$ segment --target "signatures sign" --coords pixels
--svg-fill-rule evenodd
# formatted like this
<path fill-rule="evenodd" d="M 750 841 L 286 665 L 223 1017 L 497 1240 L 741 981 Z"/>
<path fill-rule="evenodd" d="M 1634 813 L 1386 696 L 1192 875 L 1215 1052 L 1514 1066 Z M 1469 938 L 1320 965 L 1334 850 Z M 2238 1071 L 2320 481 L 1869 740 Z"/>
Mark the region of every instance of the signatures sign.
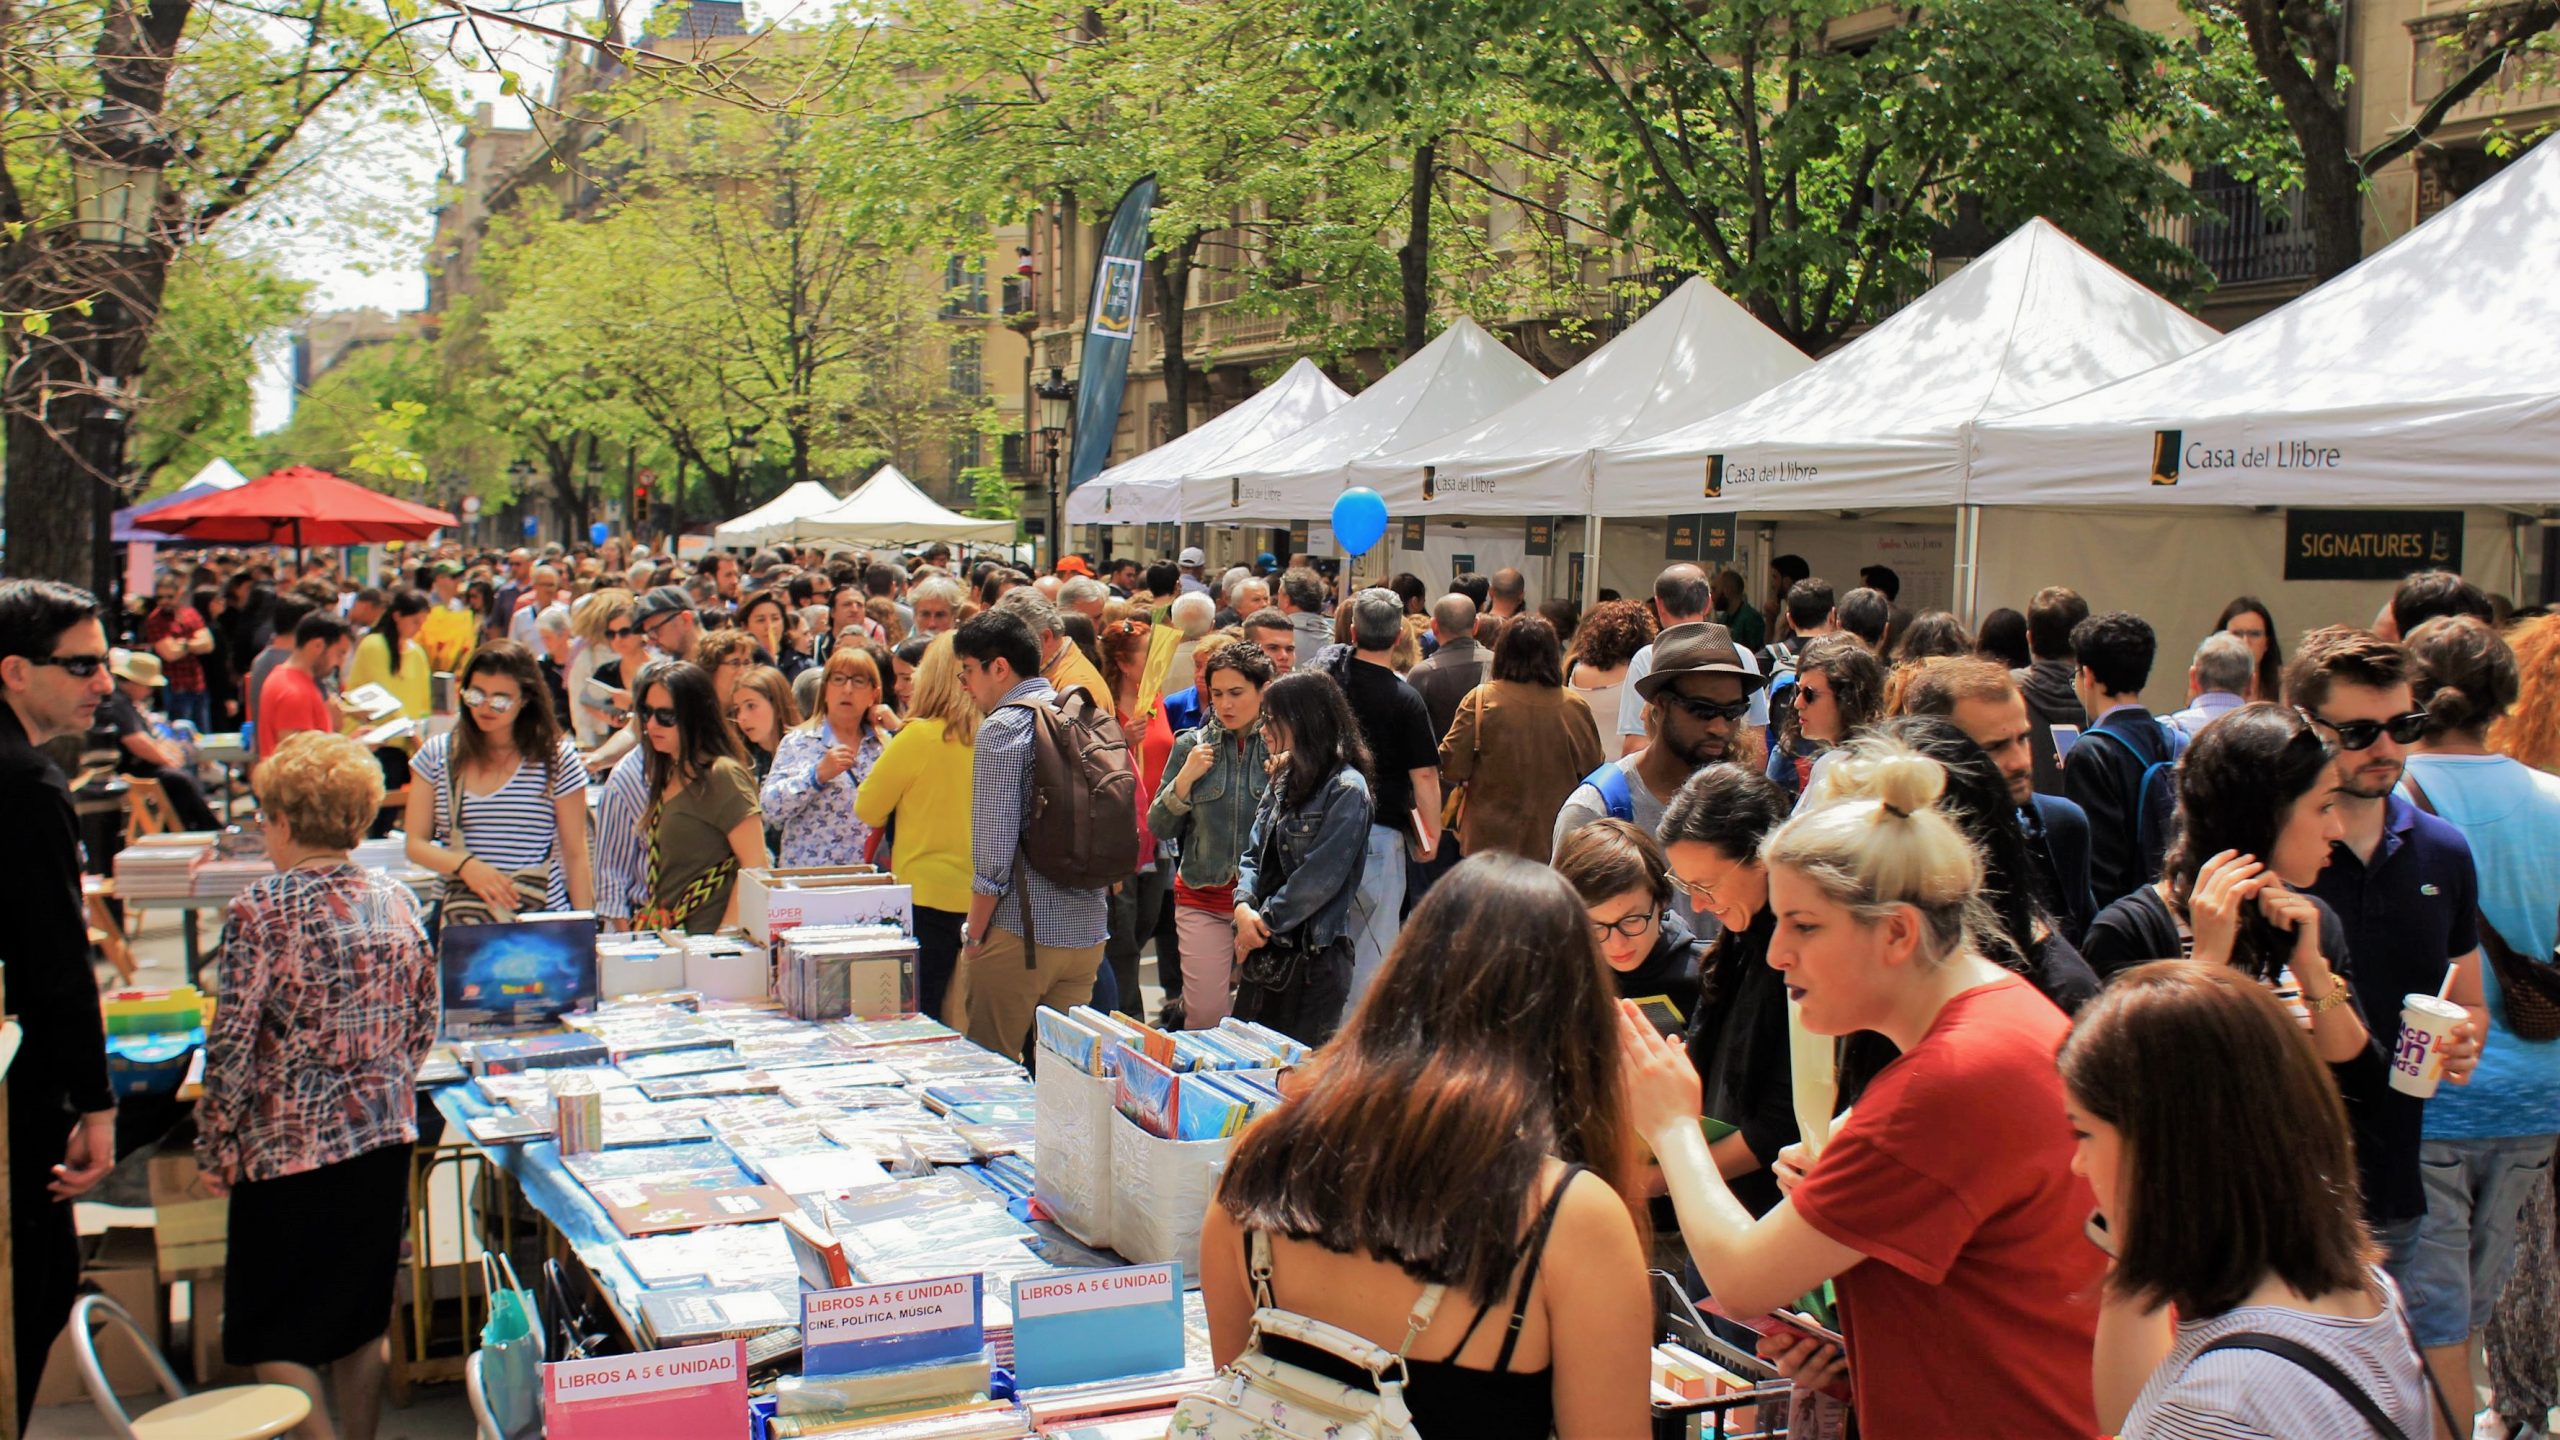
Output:
<path fill-rule="evenodd" d="M 2431 569 L 2460 570 L 2463 556 L 2463 512 L 2456 510 L 2291 509 L 2286 512 L 2284 575 L 2285 580 L 2396 580 L 2412 572 Z"/>

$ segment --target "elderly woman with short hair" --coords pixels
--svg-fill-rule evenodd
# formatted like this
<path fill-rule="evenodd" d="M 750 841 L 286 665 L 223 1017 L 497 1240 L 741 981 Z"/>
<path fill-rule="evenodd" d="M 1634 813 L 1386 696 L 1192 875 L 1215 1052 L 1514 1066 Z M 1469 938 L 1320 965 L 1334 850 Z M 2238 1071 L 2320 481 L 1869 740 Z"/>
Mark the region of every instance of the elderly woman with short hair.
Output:
<path fill-rule="evenodd" d="M 305 731 L 288 738 L 252 777 L 267 846 L 278 871 L 234 897 L 228 906 L 215 1013 L 208 1039 L 196 1158 L 210 1189 L 228 1193 L 228 1286 L 222 1327 L 225 1360 L 309 1393 L 320 1434 L 330 1434 L 320 1372 L 326 1367 L 338 1399 L 340 1432 L 369 1440 L 378 1421 L 387 1357 L 384 1347 L 406 1217 L 411 1152 L 416 1139 L 416 1067 L 435 1039 L 440 1009 L 436 971 L 417 902 L 403 885 L 349 858 L 382 803 L 382 777 L 370 753 L 347 736 Z"/>

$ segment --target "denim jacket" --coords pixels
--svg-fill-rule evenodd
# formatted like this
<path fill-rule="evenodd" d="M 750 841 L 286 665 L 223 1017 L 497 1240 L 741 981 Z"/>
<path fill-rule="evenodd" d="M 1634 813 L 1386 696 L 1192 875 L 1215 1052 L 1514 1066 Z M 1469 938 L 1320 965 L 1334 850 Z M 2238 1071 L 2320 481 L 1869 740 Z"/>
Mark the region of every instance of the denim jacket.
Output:
<path fill-rule="evenodd" d="M 1232 733 L 1212 720 L 1179 734 L 1166 760 L 1162 783 L 1147 813 L 1148 828 L 1159 840 L 1179 843 L 1179 878 L 1194 889 L 1211 889 L 1234 880 L 1268 782 L 1265 772 L 1269 752 L 1258 722 L 1238 746 Z M 1217 758 L 1208 772 L 1196 782 L 1187 800 L 1176 793 L 1175 782 L 1192 751 L 1200 745 L 1213 745 Z"/>
<path fill-rule="evenodd" d="M 1364 868 L 1373 806 L 1368 783 L 1356 768 L 1345 766 L 1330 776 L 1300 808 L 1285 809 L 1283 787 L 1275 782 L 1266 787 L 1238 873 L 1237 902 L 1253 905 L 1275 935 L 1303 926 L 1310 946 L 1327 946 L 1344 933 Z"/>

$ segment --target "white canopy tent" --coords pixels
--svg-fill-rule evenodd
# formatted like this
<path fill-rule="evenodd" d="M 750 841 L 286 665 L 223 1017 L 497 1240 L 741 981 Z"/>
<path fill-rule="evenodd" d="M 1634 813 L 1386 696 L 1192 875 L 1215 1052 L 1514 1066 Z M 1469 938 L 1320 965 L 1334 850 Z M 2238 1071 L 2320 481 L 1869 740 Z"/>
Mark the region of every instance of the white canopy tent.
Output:
<path fill-rule="evenodd" d="M 181 492 L 198 490 L 219 491 L 234 489 L 247 483 L 249 479 L 224 457 L 216 457 L 210 460 L 193 475 Z"/>
<path fill-rule="evenodd" d="M 886 465 L 832 508 L 787 522 L 769 539 L 802 542 L 833 540 L 872 546 L 894 546 L 941 541 L 955 543 L 1008 544 L 1014 539 L 1016 521 L 984 520 L 958 514 L 931 500 L 893 465 Z"/>
<path fill-rule="evenodd" d="M 1596 507 L 1603 515 L 1663 515 L 1715 510 L 1761 512 L 1955 505 L 1963 500 L 1974 426 L 2043 406 L 2191 353 L 2214 339 L 2213 330 L 2112 268 L 2048 222 L 2037 218 L 1892 317 L 1795 378 L 1726 412 L 1646 441 L 1605 449 L 1597 456 Z"/>
<path fill-rule="evenodd" d="M 825 485 L 814 480 L 798 482 L 770 502 L 715 528 L 714 541 L 722 547 L 748 548 L 782 538 L 791 522 L 837 507 L 843 500 Z"/>
<path fill-rule="evenodd" d="M 1068 496 L 1065 519 L 1072 524 L 1142 524 L 1182 520 L 1182 480 L 1189 474 L 1215 471 L 1226 459 L 1246 456 L 1305 428 L 1339 408 L 1351 398 L 1310 360 L 1301 358 L 1268 387 L 1180 437 L 1099 474 Z"/>
<path fill-rule="evenodd" d="M 1428 507 L 1479 515 L 1587 515 L 1592 509 L 1593 451 L 1658 436 L 1751 399 L 1812 366 L 1810 360 L 1705 280 L 1692 276 L 1633 325 L 1550 383 L 1477 423 L 1413 447 L 1352 463 L 1351 482 L 1377 488 L 1393 514 L 1420 514 Z M 1463 503 L 1438 505 L 1444 494 Z"/>
<path fill-rule="evenodd" d="M 1479 421 L 1546 385 L 1546 378 L 1471 319 L 1461 317 L 1429 345 L 1329 414 L 1293 434 L 1249 454 L 1221 460 L 1214 469 L 1194 469 L 1184 478 L 1181 515 L 1191 520 L 1277 524 L 1328 514 L 1335 499 L 1350 485 L 1349 467 L 1360 460 L 1397 452 Z"/>
<path fill-rule="evenodd" d="M 1987 424 L 1976 434 L 1971 500 L 1983 504 L 2194 506 L 2549 504 L 2560 498 L 2551 463 L 2560 447 L 2560 145 L 2541 145 L 2458 202 L 2335 280 L 2179 361 L 2038 410 Z"/>

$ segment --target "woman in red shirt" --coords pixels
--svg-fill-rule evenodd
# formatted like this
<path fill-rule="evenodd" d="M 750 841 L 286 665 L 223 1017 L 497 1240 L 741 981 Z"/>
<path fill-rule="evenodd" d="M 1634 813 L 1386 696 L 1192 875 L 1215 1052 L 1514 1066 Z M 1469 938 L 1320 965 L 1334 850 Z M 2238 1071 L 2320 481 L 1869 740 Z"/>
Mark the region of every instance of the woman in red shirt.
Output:
<path fill-rule="evenodd" d="M 1938 765 L 1884 738 L 1867 738 L 1832 760 L 1841 799 L 1795 817 L 1762 848 L 1776 926 L 1769 953 L 1807 1032 L 1835 1037 L 1874 1029 L 1903 1052 L 1872 1082 L 1784 1202 L 1756 1222 L 1719 1175 L 1698 1122 L 1700 1085 L 1684 1051 L 1632 1011 L 1621 1025 L 1638 1128 L 1660 1159 L 1689 1249 L 1720 1308 L 1737 1317 L 1756 1316 L 1836 1280 L 1855 1404 L 1865 1433 L 1882 1436 L 2096 1436 L 2091 1379 L 2101 1259 L 2082 1234 L 2093 1196 L 2071 1170 L 2073 1145 L 2053 1058 L 2069 1028 L 2061 1012 L 2026 982 L 1978 953 L 1971 935 L 1995 923 L 1981 905 L 1982 862 L 1954 823 L 1934 808 L 1946 782 Z M 1838 1358 L 1810 1342 L 1782 1343 L 1770 1352 L 1804 1384 L 1829 1378 Z"/>

